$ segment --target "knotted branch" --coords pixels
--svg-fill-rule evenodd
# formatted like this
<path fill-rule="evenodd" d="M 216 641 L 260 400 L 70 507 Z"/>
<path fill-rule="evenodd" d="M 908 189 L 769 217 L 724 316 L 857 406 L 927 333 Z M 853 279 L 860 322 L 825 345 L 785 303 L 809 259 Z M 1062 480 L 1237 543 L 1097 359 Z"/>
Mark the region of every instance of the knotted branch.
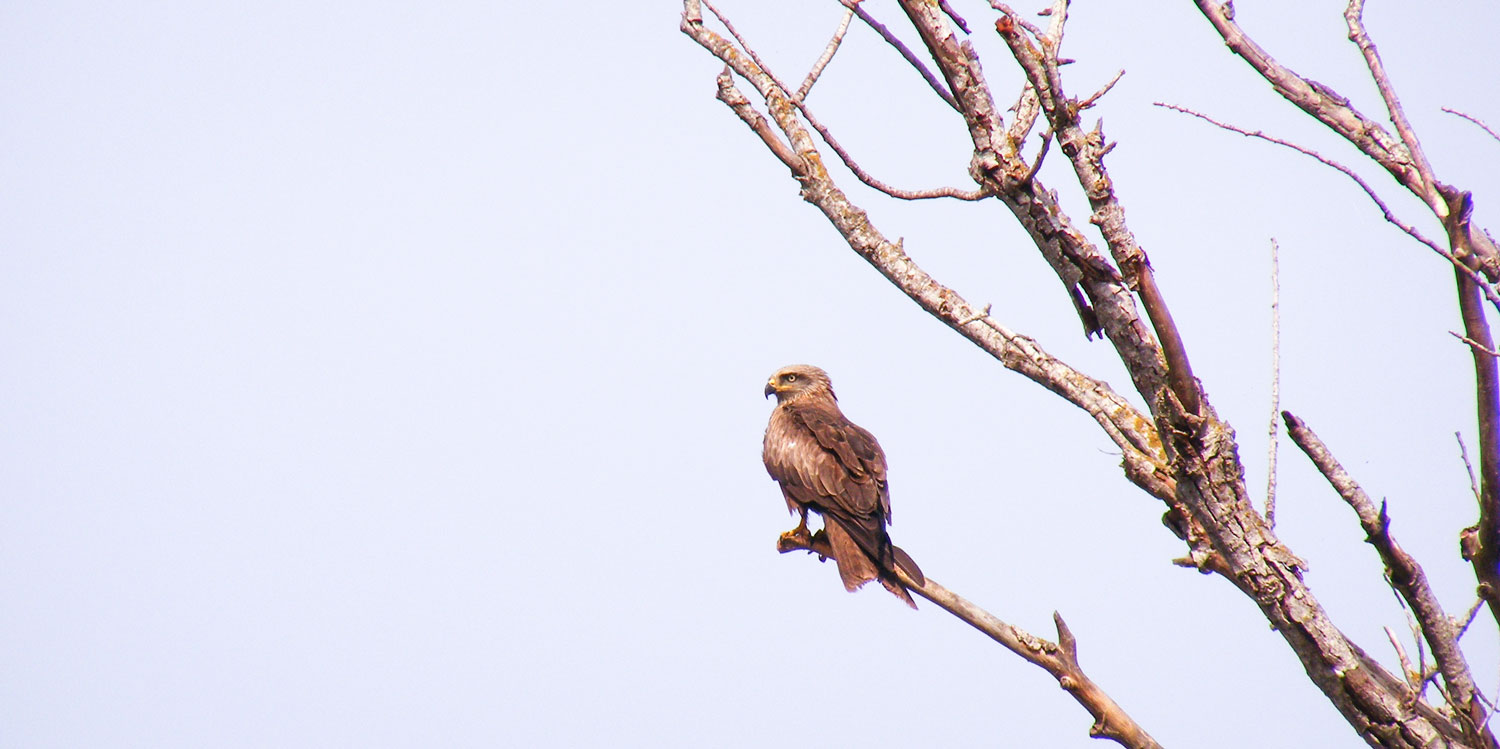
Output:
<path fill-rule="evenodd" d="M 968 624 L 1022 658 L 1048 672 L 1095 719 L 1089 730 L 1089 736 L 1109 739 L 1131 749 L 1160 749 L 1160 745 L 1100 687 L 1086 675 L 1079 664 L 1076 639 L 1059 614 L 1053 615 L 1058 637 L 1057 642 L 1050 642 L 1006 622 L 936 582 L 930 576 L 920 585 L 897 569 L 896 574 L 907 588 Z M 823 531 L 810 535 L 793 530 L 779 536 L 777 547 L 781 553 L 803 550 L 831 560 L 835 557 Z"/>

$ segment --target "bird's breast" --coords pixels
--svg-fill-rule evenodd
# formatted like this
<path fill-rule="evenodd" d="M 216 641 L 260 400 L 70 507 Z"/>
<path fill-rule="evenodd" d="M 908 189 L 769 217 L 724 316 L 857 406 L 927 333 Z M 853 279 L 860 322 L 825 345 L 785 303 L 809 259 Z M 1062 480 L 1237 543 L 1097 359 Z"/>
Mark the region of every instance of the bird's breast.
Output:
<path fill-rule="evenodd" d="M 764 456 L 767 461 L 781 464 L 785 464 L 798 448 L 800 443 L 794 427 L 784 413 L 778 409 L 772 416 L 766 432 L 763 447 Z"/>

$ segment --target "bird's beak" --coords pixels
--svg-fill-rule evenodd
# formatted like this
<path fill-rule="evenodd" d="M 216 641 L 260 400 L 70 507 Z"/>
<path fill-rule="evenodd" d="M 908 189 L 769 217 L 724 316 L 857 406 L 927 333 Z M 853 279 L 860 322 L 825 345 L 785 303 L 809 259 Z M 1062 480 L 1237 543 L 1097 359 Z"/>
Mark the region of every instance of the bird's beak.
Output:
<path fill-rule="evenodd" d="M 764 390 L 765 397 L 769 397 L 778 391 L 777 390 L 774 381 L 768 381 L 768 382 Z"/>

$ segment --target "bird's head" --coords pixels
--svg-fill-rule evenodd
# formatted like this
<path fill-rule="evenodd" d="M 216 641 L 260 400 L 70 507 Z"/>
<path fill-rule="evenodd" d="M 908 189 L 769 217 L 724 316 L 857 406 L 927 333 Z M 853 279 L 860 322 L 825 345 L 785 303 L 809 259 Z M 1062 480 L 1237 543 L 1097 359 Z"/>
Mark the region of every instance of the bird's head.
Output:
<path fill-rule="evenodd" d="M 834 398 L 831 382 L 826 372 L 819 368 L 808 365 L 792 365 L 781 368 L 768 379 L 764 392 L 766 396 L 776 395 L 779 403 L 784 403 L 812 392 L 822 391 Z"/>

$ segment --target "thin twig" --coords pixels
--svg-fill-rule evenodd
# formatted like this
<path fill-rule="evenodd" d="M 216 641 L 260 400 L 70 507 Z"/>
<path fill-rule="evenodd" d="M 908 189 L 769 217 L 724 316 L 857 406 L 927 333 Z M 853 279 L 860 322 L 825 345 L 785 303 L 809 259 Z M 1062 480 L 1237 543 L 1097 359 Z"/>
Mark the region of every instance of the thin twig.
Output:
<path fill-rule="evenodd" d="M 1485 721 L 1485 725 L 1481 726 L 1481 730 L 1486 729 L 1488 723 L 1494 716 L 1496 709 L 1495 704 L 1485 697 L 1482 692 L 1476 690 L 1476 695 L 1488 708 L 1490 712 Z M 1500 691 L 1500 687 L 1497 687 L 1497 691 Z"/>
<path fill-rule="evenodd" d="M 1419 197 L 1438 192 L 1436 179 L 1419 141 L 1408 120 L 1386 72 L 1377 49 L 1364 26 L 1362 16 L 1365 0 L 1350 0 L 1344 14 L 1349 31 L 1349 39 L 1357 45 L 1366 60 L 1367 66 L 1388 111 L 1390 119 L 1407 150 L 1422 180 L 1429 189 L 1418 193 Z M 1447 204 L 1441 200 L 1427 200 L 1440 219 L 1446 218 Z"/>
<path fill-rule="evenodd" d="M 991 195 L 985 189 L 965 190 L 954 187 L 943 187 L 924 190 L 906 190 L 894 187 L 876 178 L 859 165 L 825 125 L 815 117 L 804 104 L 793 102 L 809 124 L 839 157 L 844 164 L 862 183 L 889 196 L 904 200 L 917 200 L 941 198 L 953 198 L 966 201 L 974 201 L 982 199 Z"/>
<path fill-rule="evenodd" d="M 1053 137 L 1053 132 L 1050 127 L 1043 133 L 1042 142 L 1029 170 L 1022 184 L 1029 184 L 1034 180 L 1042 165 L 1043 161 L 1046 156 Z"/>
<path fill-rule="evenodd" d="M 1384 630 L 1396 654 L 1404 679 L 1416 690 L 1422 675 L 1414 669 L 1403 646 L 1391 627 L 1387 626 Z"/>
<path fill-rule="evenodd" d="M 1220 121 L 1210 116 L 1186 107 L 1162 102 L 1154 102 L 1155 106 L 1193 116 L 1208 122 L 1218 127 L 1247 137 L 1256 138 L 1289 148 L 1312 158 L 1343 173 L 1356 182 L 1380 209 L 1387 221 L 1440 254 L 1451 257 L 1444 248 L 1395 216 L 1386 204 L 1366 181 L 1347 166 L 1325 157 L 1313 150 L 1257 130 L 1253 131 Z"/>
<path fill-rule="evenodd" d="M 1425 690 L 1429 682 L 1436 682 L 1436 676 L 1439 671 L 1436 667 L 1429 669 L 1425 661 L 1426 653 L 1425 643 L 1419 626 L 1409 606 L 1401 599 L 1401 604 L 1408 624 L 1409 630 L 1416 646 L 1418 657 L 1416 667 L 1416 672 L 1419 678 L 1413 686 L 1419 699 L 1425 699 Z M 1437 685 L 1445 701 L 1452 705 L 1453 698 L 1442 685 Z M 1398 601 L 1401 596 L 1397 595 Z"/>
<path fill-rule="evenodd" d="M 971 34 L 970 28 L 964 18 L 954 11 L 947 0 L 939 0 L 939 8 L 966 34 Z"/>
<path fill-rule="evenodd" d="M 834 137 L 829 129 L 821 123 L 801 99 L 792 96 L 788 88 L 761 59 L 744 37 L 739 34 L 731 22 L 707 0 L 702 0 L 704 6 L 712 12 L 755 64 L 806 119 L 860 181 L 872 188 L 898 199 L 909 200 L 933 199 L 946 197 L 969 201 L 979 200 L 990 195 L 982 189 L 970 190 L 948 187 L 914 191 L 896 188 L 876 178 L 861 167 Z M 855 2 L 845 2 L 846 7 L 858 14 L 864 13 Z M 757 130 L 764 140 L 767 136 L 761 130 Z"/>
<path fill-rule="evenodd" d="M 1455 331 L 1449 331 L 1451 335 L 1468 345 L 1473 349 L 1483 353 L 1492 357 L 1500 357 L 1500 353 L 1493 349 L 1485 346 L 1474 340 Z"/>
<path fill-rule="evenodd" d="M 1081 111 L 1092 107 L 1120 81 L 1125 73 L 1125 69 L 1120 69 L 1115 76 L 1100 89 L 1093 94 L 1078 103 L 1077 108 Z"/>
<path fill-rule="evenodd" d="M 1470 608 L 1465 617 L 1462 623 L 1458 628 L 1458 637 L 1462 637 L 1476 618 L 1479 611 L 1484 607 L 1485 601 L 1483 598 L 1478 598 Z"/>
<path fill-rule="evenodd" d="M 1472 115 L 1448 107 L 1444 107 L 1440 110 L 1467 120 L 1481 128 L 1493 138 L 1500 142 L 1500 135 L 1482 120 Z"/>
<path fill-rule="evenodd" d="M 839 25 L 824 51 L 812 68 L 794 96 L 794 101 L 803 102 L 816 82 L 837 51 L 854 15 L 853 9 L 847 9 L 841 20 Z"/>
<path fill-rule="evenodd" d="M 765 73 L 783 92 L 789 92 L 791 89 L 775 75 L 773 71 L 763 62 L 755 51 L 739 33 L 727 17 L 722 13 L 708 0 L 701 0 L 703 6 L 708 8 L 749 56 L 759 69 Z"/>
<path fill-rule="evenodd" d="M 1481 273 L 1470 268 L 1459 260 L 1452 252 L 1425 236 L 1418 230 L 1397 218 L 1387 205 L 1364 179 L 1348 167 L 1307 148 L 1257 130 L 1253 131 L 1220 121 L 1212 117 L 1189 108 L 1162 102 L 1154 102 L 1155 106 L 1196 117 L 1225 130 L 1283 146 L 1308 156 L 1346 175 L 1357 184 L 1378 207 L 1387 221 L 1449 261 L 1455 268 L 1469 276 L 1480 288 L 1488 301 L 1500 311 L 1500 295 Z"/>
<path fill-rule="evenodd" d="M 1271 264 L 1272 298 L 1271 304 L 1272 344 L 1271 358 L 1272 362 L 1271 411 L 1269 429 L 1267 496 L 1265 514 L 1268 526 L 1275 528 L 1275 509 L 1277 482 L 1277 463 L 1279 450 L 1280 406 L 1280 364 L 1279 247 L 1277 239 L 1271 238 Z"/>
<path fill-rule="evenodd" d="M 1028 80 L 1023 86 L 1022 91 L 1014 105 L 1007 110 L 1014 113 L 1015 117 L 1007 130 L 1008 143 L 1018 148 L 1029 135 L 1040 113 L 1039 101 L 1034 89 Z"/>
<path fill-rule="evenodd" d="M 877 21 L 865 11 L 858 0 L 840 0 L 841 4 L 855 12 L 856 16 L 881 35 L 883 39 L 897 50 L 923 77 L 934 91 L 951 107 L 957 111 L 962 111 L 953 95 L 946 87 L 909 48 L 884 25 Z"/>
<path fill-rule="evenodd" d="M 968 191 L 948 187 L 919 191 L 911 191 L 895 188 L 875 178 L 859 166 L 834 138 L 826 126 L 822 125 L 805 105 L 800 96 L 792 97 L 789 88 L 769 67 L 733 25 L 731 21 L 708 0 L 701 0 L 702 4 L 710 10 L 761 71 L 765 73 L 839 156 L 846 165 L 866 185 L 899 199 L 913 200 L 949 197 L 971 201 L 986 198 L 988 194 L 983 189 Z M 845 0 L 846 7 L 871 23 L 876 23 L 859 6 L 857 0 Z M 817 76 L 811 76 L 803 85 L 809 89 Z M 835 45 L 831 45 L 830 50 L 824 53 L 831 58 Z M 889 30 L 880 25 L 883 34 L 888 34 Z M 909 56 L 910 51 L 898 46 Z"/>

